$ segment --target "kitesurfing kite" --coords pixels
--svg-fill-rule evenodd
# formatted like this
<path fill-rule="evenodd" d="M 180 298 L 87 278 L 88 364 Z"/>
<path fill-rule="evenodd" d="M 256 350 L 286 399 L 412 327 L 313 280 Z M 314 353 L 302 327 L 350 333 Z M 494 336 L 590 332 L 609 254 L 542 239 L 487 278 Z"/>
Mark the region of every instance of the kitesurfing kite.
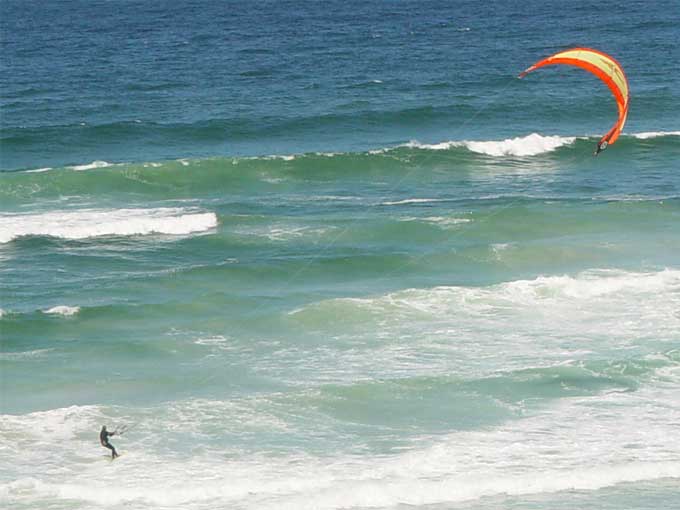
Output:
<path fill-rule="evenodd" d="M 521 73 L 518 78 L 522 78 L 532 71 L 544 66 L 558 64 L 572 65 L 586 70 L 594 74 L 608 86 L 616 99 L 618 110 L 618 120 L 614 125 L 599 141 L 595 152 L 595 156 L 609 145 L 613 145 L 617 139 L 625 123 L 628 111 L 629 99 L 629 88 L 627 79 L 619 63 L 612 57 L 602 52 L 593 49 L 578 47 L 559 52 L 539 61 Z"/>

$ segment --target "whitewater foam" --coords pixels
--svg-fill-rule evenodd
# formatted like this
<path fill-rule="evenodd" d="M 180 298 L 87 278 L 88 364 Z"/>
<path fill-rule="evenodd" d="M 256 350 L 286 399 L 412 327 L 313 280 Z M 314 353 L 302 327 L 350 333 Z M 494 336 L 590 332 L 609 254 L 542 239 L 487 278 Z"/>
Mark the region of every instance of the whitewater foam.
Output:
<path fill-rule="evenodd" d="M 40 358 L 49 352 L 53 351 L 53 348 L 46 348 L 44 349 L 38 349 L 29 351 L 11 352 L 0 352 L 0 360 L 10 360 L 14 361 L 19 360 L 23 360 L 36 358 Z"/>
<path fill-rule="evenodd" d="M 401 146 L 403 147 L 420 149 L 431 150 L 448 150 L 454 147 L 458 147 L 463 146 L 464 142 L 458 141 L 448 141 L 432 144 L 426 144 L 413 140 Z"/>
<path fill-rule="evenodd" d="M 22 450 L 22 442 L 40 441 L 51 442 L 51 438 L 60 439 L 73 439 L 81 433 L 87 433 L 91 431 L 92 427 L 102 416 L 102 409 L 96 405 L 78 406 L 73 406 L 43 411 L 38 411 L 20 415 L 2 415 L 2 427 L 0 427 L 0 434 L 16 437 L 20 444 L 14 445 Z"/>
<path fill-rule="evenodd" d="M 385 201 L 380 203 L 380 205 L 388 206 L 401 205 L 413 204 L 422 203 L 427 203 L 444 202 L 448 199 L 426 198 L 410 198 L 396 201 Z"/>
<path fill-rule="evenodd" d="M 49 236 L 67 239 L 82 239 L 101 236 L 126 236 L 156 234 L 181 235 L 207 231 L 218 225 L 215 213 L 208 213 L 178 208 L 158 208 L 154 209 L 87 209 L 54 211 L 35 214 L 0 214 L 0 243 L 6 243 L 23 236 Z"/>
<path fill-rule="evenodd" d="M 325 227 L 319 227 L 300 225 L 290 225 L 278 223 L 277 224 L 254 227 L 239 226 L 234 229 L 235 234 L 248 237 L 256 237 L 265 238 L 274 242 L 283 242 L 300 239 L 318 239 L 331 231 L 337 228 L 333 226 Z"/>
<path fill-rule="evenodd" d="M 69 168 L 73 170 L 79 171 L 92 170 L 90 169 L 105 168 L 113 165 L 105 161 L 97 160 L 87 164 L 70 166 Z"/>
<path fill-rule="evenodd" d="M 538 357 L 554 361 L 565 347 L 574 352 L 591 350 L 594 342 L 604 342 L 611 349 L 628 350 L 642 341 L 667 344 L 678 341 L 680 328 L 680 271 L 668 269 L 649 273 L 608 270 L 591 270 L 572 276 L 543 276 L 528 280 L 517 280 L 483 287 L 465 286 L 441 286 L 430 288 L 414 288 L 376 296 L 331 299 L 296 308 L 289 317 L 315 328 L 318 321 L 339 338 L 361 338 L 371 342 L 385 337 L 385 348 L 373 352 L 370 360 L 344 360 L 337 364 L 352 367 L 345 375 L 333 373 L 336 377 L 356 378 L 371 373 L 376 364 L 394 378 L 406 373 L 428 375 L 446 373 L 468 374 L 480 369 L 521 367 L 526 360 Z M 456 350 L 454 357 L 425 356 L 449 348 Z M 502 257 L 509 247 L 496 246 L 491 256 Z M 512 345 L 512 356 L 506 356 L 507 345 Z M 345 317 L 341 322 L 333 318 Z"/>
<path fill-rule="evenodd" d="M 292 161 L 300 157 L 300 155 L 295 154 L 283 155 L 279 155 L 274 154 L 260 157 L 255 156 L 243 158 L 246 160 L 257 160 L 261 159 L 266 160 L 273 160 Z M 239 160 L 233 160 L 237 162 Z"/>
<path fill-rule="evenodd" d="M 680 136 L 680 131 L 672 131 L 668 132 L 660 131 L 655 131 L 653 132 L 646 132 L 631 134 L 634 138 L 643 139 L 648 139 L 661 137 L 668 136 Z"/>
<path fill-rule="evenodd" d="M 222 335 L 212 336 L 203 338 L 199 338 L 194 341 L 194 343 L 199 345 L 220 346 L 224 345 L 228 342 L 228 338 Z"/>
<path fill-rule="evenodd" d="M 424 144 L 414 141 L 408 143 L 404 145 L 406 147 L 433 150 L 448 150 L 455 147 L 465 147 L 470 151 L 495 157 L 508 156 L 531 156 L 551 152 L 563 146 L 571 144 L 578 138 L 574 137 L 565 137 L 554 135 L 541 135 L 537 133 L 533 133 L 523 137 L 510 138 L 498 141 L 447 141 L 435 144 Z"/>
<path fill-rule="evenodd" d="M 399 505 L 427 505 L 475 500 L 483 497 L 504 495 L 511 496 L 554 493 L 570 490 L 594 490 L 622 483 L 680 477 L 680 463 L 668 462 L 654 464 L 641 462 L 624 465 L 589 467 L 572 471 L 555 470 L 548 472 L 525 474 L 489 475 L 472 474 L 449 477 L 380 479 L 363 474 L 360 479 L 309 472 L 304 480 L 294 469 L 283 479 L 266 480 L 262 474 L 249 481 L 238 475 L 233 467 L 224 473 L 208 478 L 204 472 L 182 483 L 152 475 L 150 482 L 157 485 L 133 486 L 116 481 L 117 488 L 93 482 L 44 483 L 34 478 L 27 478 L 4 484 L 3 490 L 9 502 L 33 494 L 39 498 L 59 499 L 108 506 L 134 503 L 167 508 L 190 508 L 195 504 L 203 505 L 211 501 L 218 506 L 241 503 L 244 508 L 333 510 L 343 508 L 381 508 Z M 150 478 L 142 475 L 141 480 Z"/>
<path fill-rule="evenodd" d="M 80 311 L 80 307 L 76 306 L 59 305 L 43 311 L 46 314 L 67 316 L 71 316 L 76 314 Z"/>
<path fill-rule="evenodd" d="M 605 297 L 617 298 L 633 295 L 667 293 L 673 295 L 680 290 L 680 270 L 666 269 L 658 272 L 638 273 L 615 270 L 592 270 L 583 272 L 575 276 L 540 276 L 532 280 L 518 280 L 483 288 L 467 287 L 448 287 L 442 286 L 429 289 L 412 289 L 385 296 L 388 301 L 395 302 L 404 298 L 415 298 L 431 296 L 459 296 L 469 302 L 473 298 L 501 299 L 505 301 L 511 301 L 519 305 L 535 305 L 548 299 L 583 300 Z M 507 249 L 509 245 L 492 245 L 492 250 L 499 251 Z M 351 301 L 362 301 L 356 299 Z"/>
<path fill-rule="evenodd" d="M 573 143 L 576 139 L 575 137 L 545 136 L 534 133 L 527 136 L 508 139 L 501 141 L 484 141 L 478 142 L 472 141 L 463 143 L 471 151 L 492 156 L 531 156 L 551 152 L 563 146 Z"/>
<path fill-rule="evenodd" d="M 429 216 L 427 217 L 408 217 L 400 218 L 399 221 L 410 222 L 423 222 L 428 223 L 439 226 L 443 228 L 448 228 L 456 226 L 463 224 L 472 222 L 473 220 L 469 218 L 448 217 L 436 216 Z"/>
<path fill-rule="evenodd" d="M 399 478 L 388 480 L 338 480 L 304 494 L 296 495 L 284 495 L 276 500 L 272 498 L 264 508 L 332 510 L 342 508 L 391 508 L 395 506 L 415 506 L 454 503 L 496 496 L 518 496 L 534 494 L 547 494 L 571 490 L 595 490 L 627 482 L 636 482 L 669 478 L 677 478 L 680 474 L 680 463 L 669 462 L 660 465 L 641 463 L 566 471 L 556 470 L 548 472 L 504 476 L 500 475 L 477 474 L 419 479 Z"/>
<path fill-rule="evenodd" d="M 525 295 L 529 293 L 539 299 L 546 296 L 560 296 L 578 299 L 587 299 L 608 296 L 616 297 L 624 293 L 640 294 L 661 292 L 665 291 L 672 292 L 680 288 L 680 271 L 667 269 L 662 271 L 646 273 L 634 273 L 616 270 L 593 270 L 581 273 L 577 277 L 563 276 L 539 277 L 532 281 L 518 281 L 507 284 L 507 289 L 520 295 Z"/>
<path fill-rule="evenodd" d="M 301 426 L 309 432 L 309 422 L 300 423 L 299 409 L 284 410 L 273 394 L 224 401 L 203 399 L 168 402 L 153 408 L 135 408 L 139 427 L 120 441 L 127 454 L 113 464 L 98 461 L 102 456 L 95 437 L 99 426 L 114 420 L 99 406 L 78 406 L 26 414 L 1 416 L 0 438 L 6 446 L 4 452 L 15 468 L 15 477 L 0 484 L 0 497 L 6 505 L 40 506 L 43 501 L 55 500 L 86 505 L 181 508 L 226 507 L 273 509 L 391 508 L 403 505 L 427 505 L 446 504 L 489 497 L 508 497 L 535 494 L 551 495 L 568 490 L 590 491 L 625 483 L 680 478 L 679 447 L 667 438 L 680 418 L 680 408 L 671 404 L 677 400 L 677 386 L 641 388 L 633 393 L 615 392 L 563 399 L 535 413 L 480 430 L 463 430 L 418 438 L 405 449 L 379 455 L 356 455 L 333 451 L 320 456 L 295 451 L 247 454 L 238 449 L 223 450 L 223 441 L 212 443 L 227 431 L 237 437 L 252 434 L 254 430 L 296 435 Z M 195 444 L 188 452 L 167 444 L 175 438 L 189 439 Z M 48 447 L 56 440 L 62 444 L 58 452 Z"/>
<path fill-rule="evenodd" d="M 146 443 L 105 470 L 89 465 L 86 473 L 77 472 L 66 475 L 38 471 L 1 485 L 0 491 L 7 503 L 58 499 L 106 506 L 132 504 L 172 508 L 233 506 L 241 508 L 292 509 L 389 508 L 401 505 L 447 504 L 496 496 L 548 495 L 570 490 L 590 491 L 625 483 L 680 478 L 677 448 L 667 442 L 668 425 L 678 417 L 676 410 L 659 417 L 645 408 L 655 404 L 650 395 L 634 397 L 639 406 L 622 415 L 611 411 L 632 397 L 619 393 L 604 396 L 610 405 L 600 408 L 587 398 L 570 400 L 546 412 L 483 431 L 462 431 L 423 441 L 401 453 L 369 457 L 335 455 L 323 458 L 307 455 L 228 457 L 212 454 L 161 457 Z M 23 418 L 12 418 L 9 427 L 13 434 L 29 435 L 42 443 L 45 435 L 83 446 L 84 432 L 102 417 L 97 409 L 72 408 L 32 414 L 30 422 Z M 237 404 L 195 400 L 194 407 L 182 406 L 177 418 L 165 432 L 186 433 L 186 426 L 197 421 L 208 427 L 218 427 L 226 413 L 240 412 Z M 648 447 L 642 450 L 629 447 L 642 442 Z M 181 474 L 191 472 L 190 480 Z M 27 422 L 36 425 L 26 430 Z M 116 489 L 109 486 L 115 479 Z"/>
<path fill-rule="evenodd" d="M 215 336 L 203 337 L 196 339 L 193 343 L 197 345 L 205 346 L 209 347 L 213 350 L 217 350 L 226 351 L 233 350 L 232 343 L 231 339 L 225 336 L 221 335 L 217 335 Z"/>

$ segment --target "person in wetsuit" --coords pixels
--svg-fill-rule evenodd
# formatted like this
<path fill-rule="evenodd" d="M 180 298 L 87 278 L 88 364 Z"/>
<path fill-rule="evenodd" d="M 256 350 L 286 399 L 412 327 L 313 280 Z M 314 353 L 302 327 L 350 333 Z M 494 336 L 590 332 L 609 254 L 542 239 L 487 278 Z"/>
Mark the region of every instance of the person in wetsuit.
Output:
<path fill-rule="evenodd" d="M 115 459 L 118 455 L 113 445 L 110 444 L 108 438 L 115 435 L 116 431 L 112 432 L 108 432 L 104 424 L 100 432 L 100 441 L 101 445 L 111 450 L 112 452 L 112 459 Z"/>

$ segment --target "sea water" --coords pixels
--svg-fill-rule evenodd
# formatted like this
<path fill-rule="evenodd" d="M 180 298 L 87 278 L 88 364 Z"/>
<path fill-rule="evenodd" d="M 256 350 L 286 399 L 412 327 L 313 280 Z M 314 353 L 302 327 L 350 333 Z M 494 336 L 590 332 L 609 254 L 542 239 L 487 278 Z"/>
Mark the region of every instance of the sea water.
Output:
<path fill-rule="evenodd" d="M 3 1 L 2 12 L 0 196 L 0 504 L 17 509 L 642 509 L 677 508 L 680 500 L 680 59 L 680 13 L 675 2 L 468 2 L 464 1 L 282 2 Z M 519 81 L 515 75 L 542 57 L 574 45 L 595 47 L 617 57 L 629 77 L 631 96 L 629 120 L 618 143 L 593 158 L 594 145 L 616 120 L 616 107 L 606 85 L 575 68 L 545 68 Z M 101 426 L 128 428 L 110 440 L 123 455 L 112 463 L 97 439 Z"/>

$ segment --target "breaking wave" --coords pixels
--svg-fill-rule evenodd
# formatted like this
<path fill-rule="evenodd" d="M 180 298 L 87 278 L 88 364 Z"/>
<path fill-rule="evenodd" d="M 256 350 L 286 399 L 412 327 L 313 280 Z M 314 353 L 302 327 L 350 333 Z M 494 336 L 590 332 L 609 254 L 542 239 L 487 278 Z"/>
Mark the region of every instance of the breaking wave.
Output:
<path fill-rule="evenodd" d="M 67 316 L 71 316 L 76 314 L 80 311 L 80 307 L 74 306 L 58 305 L 43 311 L 46 314 Z"/>
<path fill-rule="evenodd" d="M 88 209 L 55 211 L 33 214 L 5 214 L 0 216 L 0 243 L 6 243 L 23 236 L 48 236 L 69 239 L 83 239 L 104 236 L 126 236 L 156 234 L 183 235 L 206 231 L 217 226 L 217 216 L 211 212 L 196 212 L 179 208 L 157 208 L 155 209 Z"/>
<path fill-rule="evenodd" d="M 450 150 L 457 147 L 463 147 L 473 152 L 495 157 L 510 156 L 517 156 L 521 157 L 538 155 L 551 152 L 561 147 L 572 144 L 577 137 L 547 136 L 534 133 L 525 136 L 496 141 L 450 141 L 433 144 L 423 144 L 416 142 L 411 142 L 405 146 L 422 149 L 439 150 Z"/>

